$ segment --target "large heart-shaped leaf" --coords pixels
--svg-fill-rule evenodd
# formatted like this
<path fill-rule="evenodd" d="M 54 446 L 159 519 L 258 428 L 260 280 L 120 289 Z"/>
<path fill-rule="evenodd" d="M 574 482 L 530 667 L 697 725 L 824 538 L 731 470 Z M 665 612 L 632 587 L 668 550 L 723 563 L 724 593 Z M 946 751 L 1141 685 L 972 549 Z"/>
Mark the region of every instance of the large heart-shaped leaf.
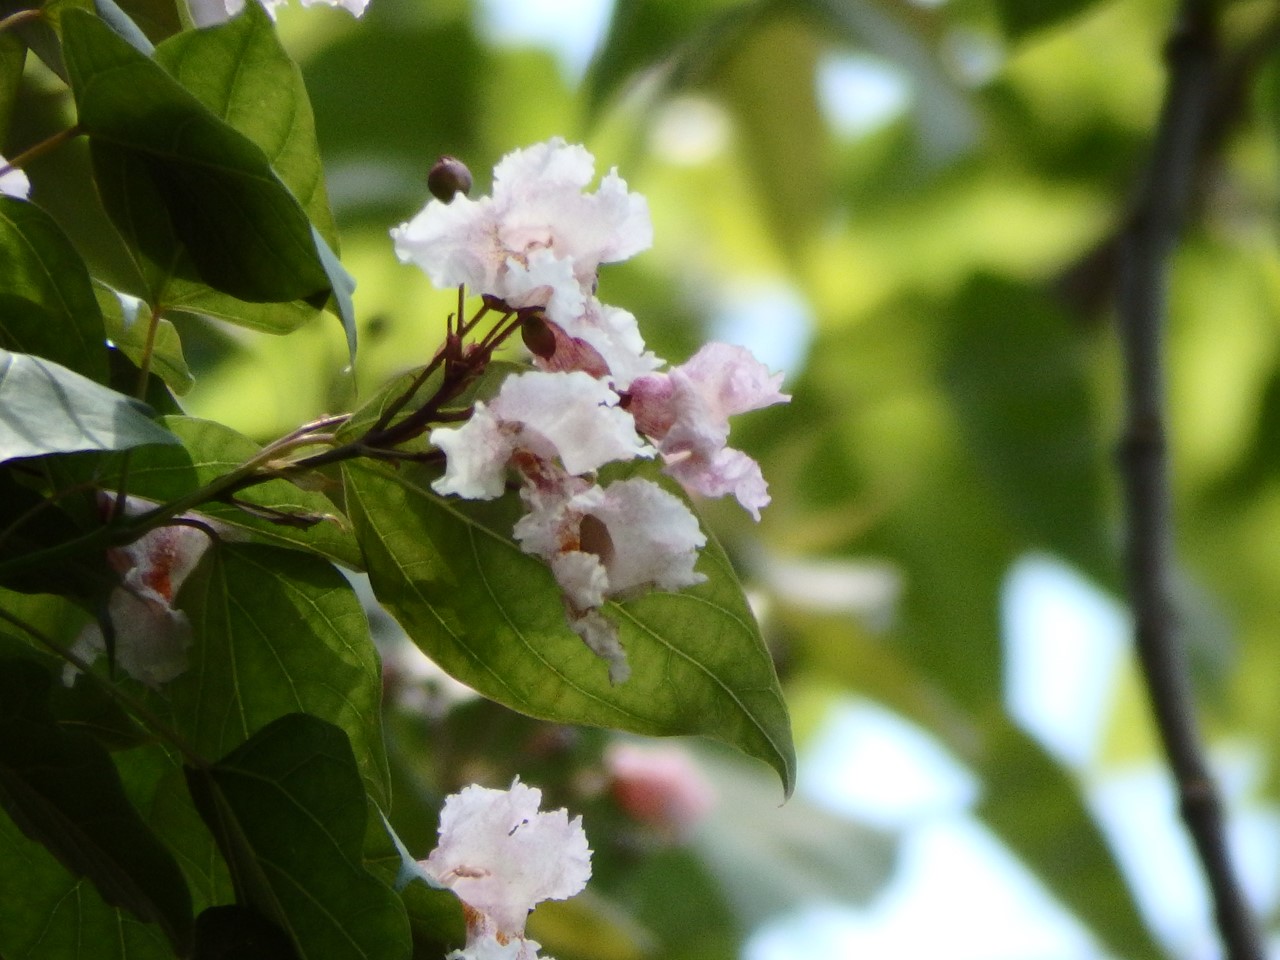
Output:
<path fill-rule="evenodd" d="M 149 444 L 176 444 L 178 439 L 150 418 L 148 406 L 82 376 L 58 364 L 35 357 L 0 349 L 0 460 L 86 450 L 121 450 Z"/>
<path fill-rule="evenodd" d="M 770 658 L 726 555 L 714 542 L 705 547 L 698 567 L 708 582 L 677 593 L 657 593 L 608 607 L 607 613 L 617 621 L 633 674 L 626 683 L 610 685 L 606 668 L 567 627 L 561 595 L 544 563 L 522 552 L 509 535 L 514 517 L 506 504 L 463 506 L 432 494 L 422 474 L 348 463 L 344 468 L 348 508 L 362 546 L 375 593 L 417 644 L 446 671 L 493 699 L 529 715 L 555 721 L 603 726 L 653 735 L 700 734 L 724 741 L 773 766 L 789 793 L 794 780 L 794 755 L 787 712 Z"/>
<path fill-rule="evenodd" d="M 368 803 L 354 756 L 343 730 L 307 714 L 292 714 L 278 719 L 210 768 L 188 771 L 189 788 L 232 871 L 240 902 L 255 909 L 288 932 L 299 960 L 407 960 L 412 949 L 406 911 L 396 894 L 364 869 L 362 858 Z"/>
<path fill-rule="evenodd" d="M 0 804 L 26 835 L 44 845 L 70 872 L 91 879 L 106 902 L 129 910 L 142 919 L 159 925 L 179 952 L 184 951 L 192 922 L 190 897 L 179 867 L 128 800 L 113 762 L 103 747 L 81 731 L 65 728 L 54 720 L 48 706 L 49 675 L 29 661 L 9 660 L 0 665 Z"/>
<path fill-rule="evenodd" d="M 385 805 L 388 777 L 380 722 L 381 680 L 378 659 L 361 604 L 347 581 L 326 561 L 296 552 L 248 544 L 221 544 L 184 587 L 180 602 L 190 619 L 196 640 L 190 669 L 165 688 L 179 730 L 203 755 L 218 756 L 239 745 L 286 712 L 303 711 L 338 725 L 349 737 L 370 795 Z"/>

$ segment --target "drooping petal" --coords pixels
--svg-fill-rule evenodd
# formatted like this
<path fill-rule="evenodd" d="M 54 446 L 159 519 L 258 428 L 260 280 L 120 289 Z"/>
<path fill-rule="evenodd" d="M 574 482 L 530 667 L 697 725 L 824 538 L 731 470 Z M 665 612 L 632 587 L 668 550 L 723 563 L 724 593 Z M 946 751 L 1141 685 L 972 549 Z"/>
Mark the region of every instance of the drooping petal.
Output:
<path fill-rule="evenodd" d="M 514 440 L 484 404 L 478 402 L 470 419 L 459 428 L 437 428 L 431 432 L 429 440 L 446 454 L 446 474 L 432 484 L 433 489 L 444 495 L 452 494 L 468 499 L 493 499 L 502 495 L 505 490 L 507 465 L 514 450 Z"/>

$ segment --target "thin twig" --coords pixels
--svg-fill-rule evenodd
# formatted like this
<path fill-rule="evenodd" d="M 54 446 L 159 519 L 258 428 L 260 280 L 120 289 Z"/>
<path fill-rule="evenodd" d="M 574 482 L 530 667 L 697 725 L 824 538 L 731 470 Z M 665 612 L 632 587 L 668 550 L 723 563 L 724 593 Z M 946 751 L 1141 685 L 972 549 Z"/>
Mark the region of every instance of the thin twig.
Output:
<path fill-rule="evenodd" d="M 1182 816 L 1191 835 L 1212 892 L 1217 925 L 1229 960 L 1263 960 L 1264 950 L 1258 927 L 1239 886 L 1226 844 L 1221 803 L 1205 757 L 1185 653 L 1173 617 L 1173 529 L 1167 452 L 1162 351 L 1169 263 L 1191 196 L 1203 140 L 1210 133 L 1209 114 L 1219 68 L 1214 0 L 1182 0 L 1178 22 L 1167 44 L 1168 84 L 1148 168 L 1126 229 L 1118 236 L 1116 301 L 1126 372 L 1127 423 L 1118 451 L 1126 502 L 1129 533 L 1128 566 L 1137 651 L 1162 742 L 1177 785 Z"/>

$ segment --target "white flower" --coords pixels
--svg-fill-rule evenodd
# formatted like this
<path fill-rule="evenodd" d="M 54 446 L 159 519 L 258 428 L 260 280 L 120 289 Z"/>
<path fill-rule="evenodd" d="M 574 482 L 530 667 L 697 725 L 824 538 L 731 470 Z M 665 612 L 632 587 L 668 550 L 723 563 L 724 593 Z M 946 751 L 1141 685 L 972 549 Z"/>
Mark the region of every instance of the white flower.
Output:
<path fill-rule="evenodd" d="M 627 191 L 625 182 L 610 170 L 595 193 L 583 193 L 594 176 L 594 159 L 585 148 L 556 138 L 506 155 L 494 169 L 493 195 L 474 200 L 458 194 L 448 204 L 434 199 L 410 221 L 390 231 L 400 260 L 417 264 L 441 289 L 465 284 L 473 294 L 491 294 L 513 307 L 543 307 L 552 321 L 558 323 L 577 317 L 594 288 L 599 264 L 626 259 L 652 245 L 652 230 L 645 198 Z"/>
<path fill-rule="evenodd" d="M 699 550 L 707 542 L 696 519 L 684 503 L 648 479 L 634 478 L 604 486 L 566 487 L 561 495 L 534 487 L 524 496 L 530 511 L 516 523 L 514 534 L 524 551 L 546 559 L 564 595 L 570 625 L 591 649 L 610 664 L 610 679 L 616 683 L 624 681 L 630 672 L 614 623 L 599 611 L 606 599 L 627 597 L 648 588 L 673 591 L 705 581 L 706 577 L 694 570 Z"/>
<path fill-rule="evenodd" d="M 246 0 L 187 0 L 192 19 L 197 27 L 208 27 L 223 23 L 240 13 L 244 8 Z M 370 0 L 302 0 L 302 5 L 307 8 L 318 4 L 343 8 L 357 18 L 363 14 Z M 263 6 L 272 19 L 276 18 L 278 8 L 286 4 L 287 0 L 262 0 Z"/>
<path fill-rule="evenodd" d="M 187 651 L 192 641 L 190 624 L 185 614 L 172 606 L 177 593 L 212 542 L 209 532 L 182 523 L 153 529 L 129 545 L 108 550 L 108 561 L 123 576 L 108 600 L 107 612 L 114 634 L 114 660 L 128 675 L 153 688 L 175 678 L 187 669 Z M 86 627 L 72 644 L 71 651 L 90 663 L 107 650 L 102 628 L 96 623 Z M 64 683 L 71 684 L 78 671 L 69 664 L 64 670 Z"/>
<path fill-rule="evenodd" d="M 688 362 L 666 373 L 644 375 L 630 384 L 629 408 L 641 432 L 653 439 L 666 462 L 665 469 L 688 489 L 715 498 L 731 492 L 758 521 L 760 509 L 769 502 L 766 484 L 755 461 L 742 452 L 726 446 L 729 416 L 789 401 L 790 397 L 779 392 L 782 374 L 773 375 L 745 348 L 714 342 L 703 347 Z"/>
<path fill-rule="evenodd" d="M 13 168 L 0 176 L 0 194 L 20 199 L 27 199 L 30 191 L 30 183 L 24 171 L 19 168 Z M 8 167 L 8 161 L 0 155 L 0 168 Z"/>
<path fill-rule="evenodd" d="M 591 874 L 591 852 L 579 817 L 570 819 L 565 809 L 540 813 L 541 790 L 520 784 L 518 777 L 507 791 L 472 785 L 446 799 L 440 820 L 438 845 L 420 866 L 440 883 L 450 887 L 467 906 L 468 944 L 462 955 L 477 960 L 535 957 L 538 944 L 526 940 L 513 951 L 511 942 L 523 939 L 526 917 L 536 904 L 549 899 L 566 899 L 583 890 Z"/>
<path fill-rule="evenodd" d="M 589 473 L 610 462 L 650 456 L 655 452 L 638 435 L 631 415 L 618 406 L 619 396 L 604 383 L 583 372 L 559 373 L 536 371 L 508 377 L 490 404 L 477 403 L 471 419 L 460 428 L 438 428 L 431 433 L 430 441 L 447 454 L 446 474 L 432 485 L 437 492 L 472 499 L 492 499 L 504 493 L 507 466 L 520 450 L 542 461 L 558 460 L 570 475 Z"/>
<path fill-rule="evenodd" d="M 469 942 L 465 949 L 452 951 L 445 960 L 539 960 L 540 943 L 521 937 L 513 938 L 504 942 L 493 935 L 482 935 Z M 551 958 L 542 958 L 542 960 L 551 960 Z"/>

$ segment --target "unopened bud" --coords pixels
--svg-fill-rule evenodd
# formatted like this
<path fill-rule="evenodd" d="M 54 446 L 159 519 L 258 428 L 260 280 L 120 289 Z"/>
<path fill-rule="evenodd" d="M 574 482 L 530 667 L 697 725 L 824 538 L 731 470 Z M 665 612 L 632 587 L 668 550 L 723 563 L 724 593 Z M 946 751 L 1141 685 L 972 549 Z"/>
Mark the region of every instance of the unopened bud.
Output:
<path fill-rule="evenodd" d="M 555 354 L 557 345 L 555 335 L 539 312 L 531 312 L 523 318 L 521 325 L 521 337 L 526 347 L 536 356 L 544 360 L 548 360 Z"/>
<path fill-rule="evenodd" d="M 439 158 L 428 173 L 427 181 L 430 192 L 441 201 L 448 203 L 459 193 L 468 195 L 473 182 L 469 169 L 457 158 L 446 155 Z"/>

